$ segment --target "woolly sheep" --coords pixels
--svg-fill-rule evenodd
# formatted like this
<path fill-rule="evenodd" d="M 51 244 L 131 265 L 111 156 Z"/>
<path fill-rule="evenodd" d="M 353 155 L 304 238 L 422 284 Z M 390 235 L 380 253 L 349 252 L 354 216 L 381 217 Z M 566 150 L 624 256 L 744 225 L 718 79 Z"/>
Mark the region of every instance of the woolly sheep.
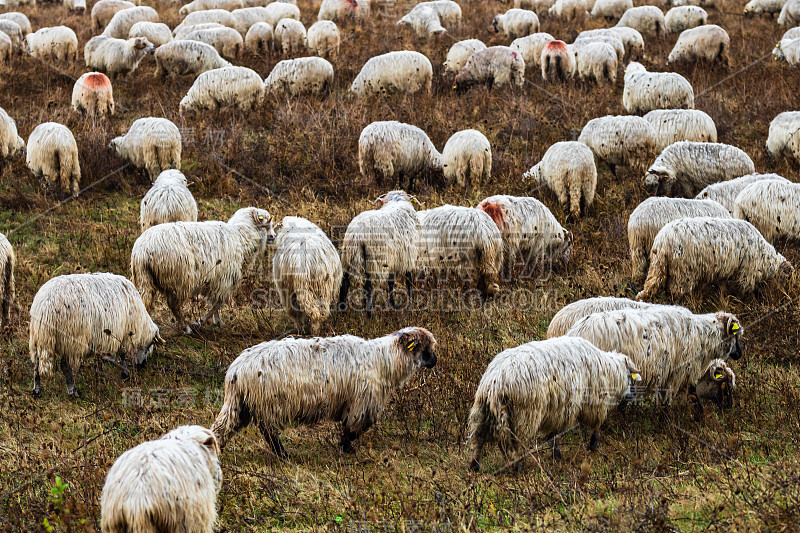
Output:
<path fill-rule="evenodd" d="M 592 150 L 582 142 L 567 141 L 556 143 L 550 146 L 540 162 L 535 165 L 523 175 L 523 179 L 531 178 L 535 185 L 547 187 L 556 194 L 561 205 L 569 208 L 570 215 L 576 217 L 585 212 L 591 207 L 594 199 L 597 180 L 597 173 Z"/>
<path fill-rule="evenodd" d="M 217 516 L 216 499 L 222 484 L 222 471 L 218 462 L 219 448 L 212 431 L 200 426 L 180 426 L 159 439 L 143 443 L 123 453 L 114 463 L 107 474 L 101 495 L 101 531 L 109 533 L 128 531 L 190 531 L 198 533 L 213 533 Z"/>
<path fill-rule="evenodd" d="M 146 38 L 138 37 L 125 40 L 113 38 L 105 35 L 100 35 L 90 39 L 84 47 L 84 56 L 87 67 L 103 71 L 112 76 L 130 75 L 134 71 L 145 56 L 154 52 L 155 48 Z"/>
<path fill-rule="evenodd" d="M 3 33 L 8 36 L 14 48 L 22 50 L 23 44 L 27 42 L 20 26 L 17 22 L 11 20 L 5 19 L 0 21 L 0 33 Z"/>
<path fill-rule="evenodd" d="M 192 328 L 185 323 L 182 307 L 187 300 L 196 296 L 203 296 L 210 307 L 202 317 L 191 326 L 197 327 L 212 322 L 216 325 L 222 323 L 218 312 L 241 283 L 244 276 L 264 254 L 267 244 L 273 242 L 275 234 L 270 213 L 261 209 L 250 207 L 240 209 L 226 222 L 217 221 L 195 222 L 173 222 L 156 225 L 143 232 L 134 243 L 131 255 L 132 280 L 141 294 L 145 305 L 150 310 L 157 292 L 163 294 L 180 330 L 190 335 Z"/>
<path fill-rule="evenodd" d="M 180 103 L 180 110 L 181 114 L 202 109 L 216 109 L 228 106 L 234 106 L 243 110 L 248 111 L 260 105 L 263 100 L 265 89 L 264 83 L 260 76 L 254 71 L 245 67 L 229 66 L 206 71 L 199 75 L 190 89 Z"/>
<path fill-rule="evenodd" d="M 294 96 L 302 94 L 319 94 L 324 92 L 332 86 L 334 75 L 333 67 L 329 61 L 319 57 L 306 57 L 280 61 L 273 69 L 265 81 L 266 92 L 278 95 L 287 95 Z"/>
<path fill-rule="evenodd" d="M 342 423 L 341 445 L 344 452 L 352 454 L 354 442 L 376 422 L 394 392 L 402 387 L 421 367 L 433 368 L 437 362 L 435 337 L 426 329 L 413 327 L 404 329 L 383 337 L 367 340 L 350 335 L 324 338 L 298 339 L 294 338 L 265 342 L 245 350 L 231 364 L 226 372 L 224 403 L 212 427 L 220 447 L 224 447 L 232 435 L 244 429 L 251 421 L 257 425 L 273 453 L 281 459 L 287 456 L 278 435 L 286 426 L 328 420 Z"/>
<path fill-rule="evenodd" d="M 751 0 L 744 6 L 744 15 L 749 16 L 760 14 L 779 14 L 786 3 L 787 0 Z"/>
<path fill-rule="evenodd" d="M 492 155 L 490 143 L 482 132 L 472 129 L 458 131 L 448 139 L 442 152 L 442 168 L 445 179 L 450 183 L 454 183 L 461 188 L 480 186 L 483 182 L 487 182 L 491 177 Z"/>
<path fill-rule="evenodd" d="M 669 33 L 679 33 L 692 28 L 706 24 L 708 16 L 707 12 L 703 8 L 696 6 L 681 6 L 672 8 L 665 14 L 665 20 L 666 28 Z"/>
<path fill-rule="evenodd" d="M 735 373 L 723 359 L 715 359 L 711 363 L 701 378 L 696 385 L 696 393 L 698 398 L 703 399 L 710 400 L 716 403 L 722 408 L 733 406 L 733 393 L 736 387 L 736 382 Z"/>
<path fill-rule="evenodd" d="M 79 15 L 85 14 L 87 6 L 86 5 L 86 0 L 64 0 L 64 5 L 69 11 L 73 11 Z"/>
<path fill-rule="evenodd" d="M 207 23 L 216 23 L 231 28 L 236 28 L 237 24 L 236 20 L 229 11 L 218 9 L 213 9 L 209 10 L 197 11 L 191 13 L 184 18 L 178 26 L 172 31 L 175 36 L 179 32 L 183 32 L 196 25 Z"/>
<path fill-rule="evenodd" d="M 4 32 L 0 32 L 0 64 L 5 63 L 9 63 L 14 49 L 13 45 L 10 38 Z"/>
<path fill-rule="evenodd" d="M 196 76 L 208 71 L 232 66 L 229 62 L 221 57 L 213 46 L 199 41 L 174 40 L 162 46 L 155 52 L 156 66 L 156 75 L 164 77 L 168 74 L 173 77 L 189 75 Z"/>
<path fill-rule="evenodd" d="M 115 13 L 104 30 L 103 35 L 119 39 L 126 39 L 130 32 L 131 27 L 136 23 L 142 21 L 155 22 L 159 22 L 159 18 L 158 14 L 153 8 L 146 6 L 138 6 L 120 10 Z"/>
<path fill-rule="evenodd" d="M 784 33 L 781 40 L 794 39 L 800 38 L 800 26 L 792 28 L 791 28 Z M 1 15 L 0 15 L 1 18 L 3 16 Z"/>
<path fill-rule="evenodd" d="M 419 39 L 428 39 L 446 32 L 445 28 L 441 23 L 438 15 L 435 10 L 430 7 L 417 5 L 416 7 L 397 21 L 396 25 L 402 27 L 407 27 L 411 28 Z"/>
<path fill-rule="evenodd" d="M 487 84 L 491 87 L 503 87 L 508 85 L 520 87 L 524 84 L 525 63 L 521 54 L 505 46 L 493 46 L 475 52 L 470 56 L 465 65 L 456 76 L 454 82 L 454 87 L 459 90 L 465 90 L 476 84 Z"/>
<path fill-rule="evenodd" d="M 98 32 L 104 29 L 109 23 L 117 12 L 125 9 L 137 7 L 134 3 L 124 0 L 100 0 L 94 4 L 91 13 L 92 27 L 93 31 Z"/>
<path fill-rule="evenodd" d="M 428 173 L 442 171 L 442 156 L 423 130 L 415 126 L 395 121 L 378 121 L 370 124 L 361 131 L 358 143 L 358 153 L 359 167 L 363 177 L 376 181 L 381 185 L 393 182 L 402 187 L 406 177 L 408 180 L 408 189 L 412 189 L 416 177 L 423 177 Z"/>
<path fill-rule="evenodd" d="M 427 57 L 418 52 L 405 50 L 406 51 L 395 51 L 373 57 L 367 61 L 351 85 L 350 91 L 359 96 L 364 96 L 372 94 L 389 94 L 398 92 L 413 93 L 423 90 L 430 94 L 432 79 L 432 66 Z"/>
<path fill-rule="evenodd" d="M 648 121 L 636 116 L 609 116 L 591 119 L 581 131 L 578 141 L 587 145 L 598 159 L 606 162 L 612 172 L 616 176 L 616 166 L 628 167 L 638 172 L 644 171 L 655 153 L 656 140 L 654 130 Z"/>
<path fill-rule="evenodd" d="M 746 220 L 758 229 L 767 241 L 773 243 L 780 238 L 787 238 L 793 240 L 800 240 L 800 184 L 795 184 L 787 181 L 769 180 L 758 180 L 745 188 L 736 196 L 733 214 L 735 218 Z"/>
<path fill-rule="evenodd" d="M 775 60 L 783 60 L 788 62 L 792 66 L 796 66 L 800 65 L 800 37 L 791 39 L 784 38 L 778 43 L 773 51 L 773 56 Z"/>
<path fill-rule="evenodd" d="M 14 271 L 16 260 L 13 248 L 6 236 L 0 233 L 0 325 L 5 328 L 10 327 L 10 318 L 11 310 L 15 297 L 15 284 Z"/>
<path fill-rule="evenodd" d="M 526 36 L 539 31 L 539 21 L 537 15 L 532 11 L 513 8 L 507 11 L 503 14 L 499 14 L 494 17 L 492 24 L 496 33 L 501 31 L 508 37 L 514 39 Z"/>
<path fill-rule="evenodd" d="M 181 133 L 175 124 L 164 118 L 147 117 L 136 120 L 130 127 L 125 135 L 114 138 L 110 143 L 109 148 L 115 150 L 120 157 L 130 162 L 134 167 L 146 169 L 153 181 L 163 171 L 169 169 L 179 169 L 181 164 Z"/>
<path fill-rule="evenodd" d="M 308 47 L 311 52 L 322 57 L 333 57 L 339 54 L 340 38 L 340 34 L 336 24 L 330 21 L 318 21 L 308 29 L 307 36 Z"/>
<path fill-rule="evenodd" d="M 639 204 L 630 215 L 627 228 L 627 232 L 631 259 L 633 282 L 637 284 L 644 282 L 649 264 L 650 253 L 654 239 L 660 230 L 668 223 L 682 218 L 703 217 L 731 218 L 729 213 L 725 207 L 715 201 L 707 200 L 660 197 L 651 197 Z"/>
<path fill-rule="evenodd" d="M 468 440 L 471 451 L 470 469 L 477 472 L 480 468 L 480 457 L 485 443 L 496 441 L 506 461 L 520 468 L 525 443 L 539 436 L 544 436 L 546 440 L 553 439 L 553 454 L 560 457 L 556 436 L 579 423 L 592 429 L 589 450 L 597 449 L 599 442 L 600 429 L 611 409 L 621 402 L 632 400 L 634 396 L 634 384 L 639 371 L 628 357 L 619 353 L 602 351 L 582 338 L 561 337 L 542 341 L 536 341 L 503 351 L 490 362 L 478 385 L 468 423 Z"/>
<path fill-rule="evenodd" d="M 542 77 L 546 81 L 570 81 L 574 76 L 577 68 L 574 52 L 562 41 L 556 39 L 545 44 L 543 48 L 540 60 Z"/>
<path fill-rule="evenodd" d="M 18 134 L 16 123 L 7 113 L 4 109 L 0 108 L 0 170 L 2 170 L 2 165 L 6 163 L 6 159 L 13 157 L 25 148 L 25 142 Z"/>
<path fill-rule="evenodd" d="M 280 21 L 287 18 L 296 20 L 300 20 L 300 12 L 298 7 L 290 3 L 276 1 L 268 4 L 266 7 L 268 17 L 265 21 L 275 28 Z"/>
<path fill-rule="evenodd" d="M 617 54 L 613 48 L 607 44 L 599 42 L 592 42 L 577 50 L 575 54 L 576 60 L 576 65 L 578 76 L 582 79 L 593 79 L 599 83 L 607 82 L 613 85 L 616 81 L 618 65 Z"/>
<path fill-rule="evenodd" d="M 668 146 L 676 142 L 683 141 L 708 142 L 717 143 L 717 131 L 713 119 L 703 111 L 690 109 L 668 109 L 666 110 L 652 110 L 642 117 L 650 123 L 654 130 L 656 141 L 656 150 L 660 152 Z"/>
<path fill-rule="evenodd" d="M 67 127 L 53 122 L 47 122 L 37 126 L 30 135 L 27 144 L 26 163 L 35 176 L 44 178 L 49 184 L 57 183 L 62 193 L 71 193 L 74 198 L 79 195 L 80 169 L 77 145 L 73 135 Z"/>
<path fill-rule="evenodd" d="M 687 62 L 694 62 L 698 60 L 717 61 L 728 67 L 730 63 L 729 53 L 730 43 L 730 38 L 724 29 L 716 25 L 711 24 L 685 30 L 680 35 L 668 58 L 668 63 Z"/>
<path fill-rule="evenodd" d="M 564 336 L 571 327 L 581 319 L 594 313 L 623 309 L 643 309 L 655 305 L 650 303 L 640 302 L 626 298 L 610 297 L 596 297 L 579 300 L 571 303 L 563 307 L 554 315 L 549 324 L 546 335 L 547 339 Z"/>
<path fill-rule="evenodd" d="M 676 73 L 648 72 L 640 63 L 632 62 L 627 65 L 624 77 L 623 105 L 628 113 L 645 113 L 655 109 L 694 108 L 694 94 L 691 84 L 682 76 Z"/>
<path fill-rule="evenodd" d="M 337 300 L 342 279 L 342 265 L 338 254 L 332 242 L 319 227 L 304 218 L 294 217 L 284 217 L 275 240 L 276 248 L 273 258 L 273 280 L 281 303 L 287 313 L 292 319 L 298 332 L 309 332 L 314 336 L 319 335 L 322 323 L 329 317 L 331 305 Z"/>
<path fill-rule="evenodd" d="M 771 156 L 776 158 L 784 155 L 791 156 L 800 162 L 800 111 L 791 111 L 778 114 L 770 123 L 769 134 L 766 144 L 767 151 Z M 800 48 L 800 40 L 794 44 Z"/>
<path fill-rule="evenodd" d="M 708 199 L 716 201 L 722 205 L 732 214 L 735 206 L 735 200 L 738 194 L 751 184 L 760 180 L 776 180 L 786 182 L 790 181 L 777 174 L 748 174 L 737 178 L 709 185 L 702 190 L 696 197 L 698 199 Z"/>
<path fill-rule="evenodd" d="M 704 282 L 715 284 L 730 280 L 738 290 L 738 294 L 752 293 L 758 283 L 769 280 L 780 273 L 787 275 L 793 271 L 792 266 L 761 234 L 753 225 L 744 220 L 703 217 L 676 220 L 664 226 L 653 241 L 649 269 L 643 290 L 637 294 L 637 300 L 650 300 L 664 288 L 675 298 L 682 299 L 694 294 L 697 286 Z"/>
<path fill-rule="evenodd" d="M 242 37 L 239 32 L 232 28 L 224 27 L 222 28 L 194 30 L 185 37 L 185 40 L 202 42 L 213 46 L 221 56 L 227 59 L 233 59 L 237 57 L 244 46 L 244 42 Z"/>
<path fill-rule="evenodd" d="M 644 36 L 654 36 L 662 39 L 666 34 L 666 23 L 664 13 L 657 7 L 652 5 L 646 6 L 632 7 L 626 10 L 617 24 L 618 27 L 629 27 L 635 29 Z"/>
<path fill-rule="evenodd" d="M 32 56 L 46 61 L 59 62 L 70 62 L 77 59 L 78 55 L 78 39 L 75 33 L 71 28 L 64 26 L 42 28 L 35 32 L 28 34 L 25 38 L 25 43 L 26 49 Z"/>
<path fill-rule="evenodd" d="M 242 0 L 194 0 L 189 3 L 182 6 L 179 11 L 179 16 L 184 17 L 191 13 L 198 11 L 218 9 L 229 11 L 233 11 L 244 7 Z"/>
<path fill-rule="evenodd" d="M 644 180 L 644 185 L 649 194 L 660 196 L 681 196 L 685 198 L 694 198 L 706 185 L 754 173 L 754 163 L 746 153 L 738 148 L 727 144 L 685 141 L 681 141 L 671 145 L 664 149 L 647 171 Z"/>
<path fill-rule="evenodd" d="M 251 26 L 247 32 L 245 39 L 245 46 L 248 51 L 252 53 L 261 55 L 269 53 L 273 49 L 274 33 L 272 28 L 267 22 L 257 22 Z"/>
<path fill-rule="evenodd" d="M 579 33 L 575 40 L 576 43 L 583 40 L 604 36 L 610 36 L 615 37 L 621 40 L 625 48 L 625 55 L 633 59 L 644 56 L 644 41 L 642 35 L 634 28 L 618 26 L 619 27 L 606 28 L 584 31 Z"/>
<path fill-rule="evenodd" d="M 26 5 L 34 7 L 37 5 L 36 0 L 0 0 L 0 6 L 8 9 L 17 8 L 22 6 L 26 6 Z"/>
<path fill-rule="evenodd" d="M 344 309 L 348 303 L 347 299 L 352 277 L 362 282 L 365 301 L 365 309 L 369 315 L 372 311 L 372 289 L 374 283 L 388 283 L 389 304 L 396 308 L 394 289 L 396 277 L 405 276 L 408 302 L 412 300 L 412 274 L 417 268 L 417 260 L 419 249 L 420 224 L 413 205 L 418 200 L 401 190 L 393 190 L 379 197 L 376 201 L 381 203 L 381 209 L 365 211 L 354 217 L 347 227 L 341 246 L 341 257 L 343 276 L 339 298 L 339 308 Z"/>
<path fill-rule="evenodd" d="M 568 47 L 577 55 L 582 49 L 591 44 L 598 43 L 607 44 L 614 50 L 618 64 L 622 64 L 625 56 L 625 46 L 620 38 L 610 35 L 598 35 L 578 40 Z"/>
<path fill-rule="evenodd" d="M 555 4 L 555 0 L 514 0 L 513 5 L 514 8 L 531 10 L 535 12 L 538 16 L 542 16 L 542 14 L 547 13 L 550 8 Z"/>
<path fill-rule="evenodd" d="M 135 23 L 130 29 L 128 37 L 130 38 L 143 37 L 153 44 L 157 48 L 172 41 L 173 36 L 169 26 L 163 23 L 158 23 L 144 21 Z"/>
<path fill-rule="evenodd" d="M 28 34 L 32 32 L 32 27 L 30 22 L 28 18 L 25 14 L 18 12 L 8 12 L 6 13 L 0 14 L 0 20 L 9 20 L 14 22 L 18 24 L 22 32 L 23 36 Z"/>
<path fill-rule="evenodd" d="M 596 0 L 591 13 L 592 17 L 598 18 L 601 17 L 608 19 L 620 19 L 627 10 L 633 8 L 632 0 Z"/>
<path fill-rule="evenodd" d="M 539 67 L 543 48 L 549 42 L 555 40 L 549 33 L 536 33 L 516 39 L 511 43 L 510 48 L 520 54 L 524 61 L 525 66 L 529 69 L 535 69 Z"/>
<path fill-rule="evenodd" d="M 34 365 L 34 396 L 41 396 L 40 377 L 49 375 L 57 361 L 65 378 L 68 392 L 73 397 L 79 397 L 73 378 L 73 370 L 78 370 L 85 358 L 95 355 L 121 356 L 121 360 L 110 360 L 121 368 L 124 378 L 128 374 L 126 361 L 130 359 L 138 366 L 143 364 L 152 351 L 154 343 L 161 341 L 159 329 L 151 319 L 134 285 L 122 276 L 106 273 L 63 275 L 52 278 L 37 291 L 30 309 L 30 324 L 29 347 L 30 359 Z"/>
<path fill-rule="evenodd" d="M 183 221 L 196 223 L 198 211 L 196 202 L 192 194 L 188 189 L 186 177 L 178 170 L 170 169 L 162 172 L 155 180 L 152 186 L 145 195 L 140 204 L 140 228 L 142 232 L 158 224 Z"/>
<path fill-rule="evenodd" d="M 486 45 L 478 39 L 468 39 L 459 41 L 452 45 L 448 51 L 444 65 L 443 63 L 445 74 L 457 74 L 466 64 L 471 55 L 478 51 L 487 49 Z"/>
<path fill-rule="evenodd" d="M 782 26 L 788 26 L 790 27 L 800 25 L 800 0 L 787 0 L 780 12 L 777 23 Z"/>
<path fill-rule="evenodd" d="M 305 28 L 301 22 L 293 19 L 286 18 L 281 20 L 275 28 L 274 33 L 274 45 L 276 49 L 284 54 L 295 54 L 302 53 L 307 47 L 307 33 Z"/>
<path fill-rule="evenodd" d="M 77 112 L 84 112 L 91 116 L 98 116 L 113 115 L 115 106 L 112 86 L 110 81 L 105 74 L 97 72 L 89 72 L 82 75 L 76 82 L 73 88 L 71 103 L 73 109 Z"/>
<path fill-rule="evenodd" d="M 421 2 L 412 9 L 422 9 L 428 7 L 434 10 L 443 26 L 447 28 L 454 28 L 460 25 L 462 17 L 462 10 L 458 3 L 452 0 L 433 0 Z"/>
<path fill-rule="evenodd" d="M 251 27 L 258 22 L 267 22 L 270 18 L 270 11 L 265 7 L 248 7 L 244 8 L 238 9 L 232 11 L 231 14 L 236 21 L 236 25 L 235 29 L 245 36 Z"/>
<path fill-rule="evenodd" d="M 672 0 L 672 6 L 693 6 L 712 7 L 716 7 L 716 0 Z"/>
<path fill-rule="evenodd" d="M 558 0 L 549 8 L 548 13 L 551 16 L 568 22 L 576 19 L 581 16 L 588 16 L 587 6 L 585 0 Z"/>
<path fill-rule="evenodd" d="M 227 26 L 214 22 L 196 24 L 189 26 L 177 27 L 173 33 L 173 41 L 182 40 L 191 33 L 198 30 L 206 30 L 224 28 L 229 28 Z"/>
<path fill-rule="evenodd" d="M 370 2 L 366 0 L 322 0 L 319 10 L 318 16 L 318 20 L 330 20 L 336 22 L 343 22 L 348 19 L 355 18 L 364 18 L 369 16 L 370 12 Z"/>

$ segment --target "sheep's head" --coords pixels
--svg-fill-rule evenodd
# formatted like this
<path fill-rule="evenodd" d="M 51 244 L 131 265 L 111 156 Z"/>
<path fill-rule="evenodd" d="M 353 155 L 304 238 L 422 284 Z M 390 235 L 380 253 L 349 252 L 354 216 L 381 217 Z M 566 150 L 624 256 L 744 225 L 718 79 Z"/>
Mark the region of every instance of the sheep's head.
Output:
<path fill-rule="evenodd" d="M 541 163 L 538 163 L 522 175 L 524 181 L 530 179 L 535 183 L 540 183 L 542 179 L 541 170 Z"/>
<path fill-rule="evenodd" d="M 736 386 L 735 379 L 735 374 L 723 359 L 716 359 L 711 363 L 706 371 L 696 385 L 696 393 L 699 398 L 713 401 L 724 408 L 731 407 L 733 403 L 733 392 Z"/>
<path fill-rule="evenodd" d="M 144 37 L 136 37 L 133 44 L 134 49 L 138 51 L 144 55 L 149 53 L 153 53 L 155 49 L 154 45 Z"/>
<path fill-rule="evenodd" d="M 380 203 L 382 206 L 394 202 L 409 202 L 413 204 L 421 205 L 416 197 L 408 194 L 402 190 L 394 190 L 381 195 L 373 203 Z"/>
<path fill-rule="evenodd" d="M 781 43 L 778 43 L 773 50 L 773 60 L 777 61 L 780 60 L 782 61 L 786 59 L 782 48 Z"/>
<path fill-rule="evenodd" d="M 739 321 L 733 314 L 719 312 L 716 316 L 721 330 L 722 348 L 721 352 L 723 360 L 729 358 L 735 360 L 740 359 L 743 355 L 743 351 L 741 345 L 740 338 L 742 334 L 742 328 Z"/>
<path fill-rule="evenodd" d="M 156 326 L 156 330 L 155 334 L 150 341 L 143 346 L 137 349 L 134 355 L 134 364 L 139 368 L 143 366 L 148 358 L 152 353 L 153 350 L 156 345 L 163 345 L 165 342 L 161 336 L 159 330 Z"/>
<path fill-rule="evenodd" d="M 623 355 L 626 365 L 628 373 L 627 378 L 627 383 L 621 403 L 625 404 L 635 400 L 638 384 L 641 380 L 641 373 L 640 371 L 629 357 Z"/>
<path fill-rule="evenodd" d="M 469 63 L 455 76 L 454 81 L 453 89 L 459 92 L 466 91 L 470 86 L 474 84 L 474 78 L 472 73 L 469 69 Z"/>
<path fill-rule="evenodd" d="M 669 172 L 662 170 L 658 170 L 651 168 L 644 177 L 643 184 L 645 189 L 649 195 L 668 196 L 671 191 L 671 182 Z"/>
<path fill-rule="evenodd" d="M 786 278 L 790 277 L 793 273 L 794 269 L 790 262 L 784 259 L 780 265 L 778 271 L 780 275 Z"/>
<path fill-rule="evenodd" d="M 109 149 L 115 150 L 118 154 L 120 151 L 120 147 L 123 140 L 124 136 L 120 136 L 111 140 L 109 144 Z"/>
<path fill-rule="evenodd" d="M 215 435 L 207 428 L 197 425 L 181 426 L 173 430 L 161 437 L 161 440 L 165 440 L 174 439 L 174 440 L 195 441 L 215 457 L 217 457 L 220 451 Z"/>
<path fill-rule="evenodd" d="M 500 16 L 501 15 L 498 15 L 494 17 L 492 21 L 492 25 L 495 33 L 498 33 L 499 31 L 499 27 L 498 27 Z"/>
<path fill-rule="evenodd" d="M 252 218 L 255 225 L 259 230 L 263 230 L 267 232 L 266 242 L 269 244 L 273 243 L 275 239 L 275 233 L 272 221 L 272 218 L 268 211 L 256 208 L 252 208 Z"/>
<path fill-rule="evenodd" d="M 564 230 L 562 239 L 556 248 L 553 252 L 553 257 L 558 257 L 560 254 L 563 265 L 568 265 L 571 255 L 572 238 L 572 234 L 568 230 Z"/>
<path fill-rule="evenodd" d="M 396 341 L 398 348 L 405 353 L 409 354 L 416 365 L 428 368 L 432 368 L 436 365 L 437 357 L 435 353 L 436 341 L 431 332 L 424 328 L 416 327 L 410 327 L 401 330 L 394 334 L 398 337 Z"/>

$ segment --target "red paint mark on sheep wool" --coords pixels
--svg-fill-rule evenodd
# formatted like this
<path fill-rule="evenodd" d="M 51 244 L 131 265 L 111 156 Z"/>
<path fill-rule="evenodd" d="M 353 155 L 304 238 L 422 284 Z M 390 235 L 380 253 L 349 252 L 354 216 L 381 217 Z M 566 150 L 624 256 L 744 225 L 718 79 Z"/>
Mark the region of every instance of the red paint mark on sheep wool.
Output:
<path fill-rule="evenodd" d="M 95 73 L 87 76 L 84 80 L 84 86 L 87 88 L 94 89 L 106 87 L 110 87 L 111 83 L 105 74 L 99 73 Z"/>
<path fill-rule="evenodd" d="M 490 201 L 483 201 L 478 205 L 478 209 L 482 210 L 488 214 L 492 219 L 501 231 L 504 229 L 506 221 L 505 213 L 501 205 L 498 203 Z"/>
<path fill-rule="evenodd" d="M 551 51 L 567 51 L 567 46 L 565 42 L 558 40 L 554 40 L 549 42 L 545 45 L 545 49 Z"/>

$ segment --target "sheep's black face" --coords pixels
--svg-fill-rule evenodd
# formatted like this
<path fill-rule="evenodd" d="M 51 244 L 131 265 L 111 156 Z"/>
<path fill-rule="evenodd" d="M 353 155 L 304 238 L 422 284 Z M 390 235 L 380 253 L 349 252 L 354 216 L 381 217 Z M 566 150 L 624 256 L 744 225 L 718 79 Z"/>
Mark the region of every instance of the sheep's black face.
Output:
<path fill-rule="evenodd" d="M 401 349 L 406 350 L 411 356 L 413 361 L 420 366 L 427 368 L 432 368 L 436 365 L 437 357 L 434 351 L 436 342 L 431 333 L 423 328 L 407 328 L 398 332 L 399 337 L 397 341 Z"/>
<path fill-rule="evenodd" d="M 432 368 L 436 365 L 437 361 L 437 357 L 435 353 L 427 348 L 420 353 L 420 365 L 426 368 Z"/>
<path fill-rule="evenodd" d="M 744 355 L 740 341 L 741 333 L 741 327 L 739 323 L 735 318 L 730 318 L 726 326 L 727 339 L 730 343 L 730 345 L 727 356 L 735 361 L 739 359 Z"/>
<path fill-rule="evenodd" d="M 646 191 L 650 196 L 655 195 L 658 191 L 661 181 L 661 177 L 658 173 L 652 172 L 648 172 L 644 179 L 644 187 Z"/>

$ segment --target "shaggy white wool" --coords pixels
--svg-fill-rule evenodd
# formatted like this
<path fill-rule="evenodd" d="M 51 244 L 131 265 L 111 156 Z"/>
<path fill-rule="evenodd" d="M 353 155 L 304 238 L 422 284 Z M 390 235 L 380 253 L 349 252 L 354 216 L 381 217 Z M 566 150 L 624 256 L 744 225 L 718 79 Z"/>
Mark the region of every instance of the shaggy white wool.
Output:
<path fill-rule="evenodd" d="M 186 177 L 179 170 L 165 170 L 157 177 L 152 186 L 145 195 L 140 205 L 140 228 L 142 232 L 158 224 L 181 221 L 196 222 L 198 210 L 196 202 L 187 185 Z"/>
<path fill-rule="evenodd" d="M 80 167 L 77 144 L 71 131 L 65 126 L 52 122 L 37 125 L 30 135 L 27 144 L 26 163 L 35 176 L 43 178 L 49 184 L 57 183 L 62 193 L 71 193 L 73 197 L 79 195 Z"/>
<path fill-rule="evenodd" d="M 432 66 L 427 57 L 417 51 L 395 51 L 373 57 L 367 61 L 351 85 L 350 91 L 359 96 L 364 96 L 376 94 L 407 93 L 415 93 L 423 90 L 430 94 L 432 79 Z"/>
<path fill-rule="evenodd" d="M 249 111 L 259 106 L 263 100 L 265 92 L 264 82 L 256 72 L 246 67 L 229 66 L 206 71 L 199 75 L 185 96 L 180 103 L 180 114 L 202 110 L 214 110 L 223 107 L 234 106 L 245 111 Z"/>
<path fill-rule="evenodd" d="M 590 208 L 593 203 L 597 181 L 597 172 L 592 151 L 584 142 L 570 141 L 556 143 L 549 148 L 540 162 L 535 165 L 523 175 L 523 179 L 531 178 L 535 185 L 548 187 L 558 198 L 561 205 L 569 209 L 571 215 L 576 217 Z"/>
<path fill-rule="evenodd" d="M 148 117 L 136 120 L 125 135 L 114 138 L 110 144 L 110 148 L 114 149 L 120 157 L 128 161 L 137 168 L 145 168 L 153 181 L 163 171 L 169 169 L 179 169 L 181 164 L 181 157 L 182 141 L 180 132 L 176 125 L 165 118 Z"/>

